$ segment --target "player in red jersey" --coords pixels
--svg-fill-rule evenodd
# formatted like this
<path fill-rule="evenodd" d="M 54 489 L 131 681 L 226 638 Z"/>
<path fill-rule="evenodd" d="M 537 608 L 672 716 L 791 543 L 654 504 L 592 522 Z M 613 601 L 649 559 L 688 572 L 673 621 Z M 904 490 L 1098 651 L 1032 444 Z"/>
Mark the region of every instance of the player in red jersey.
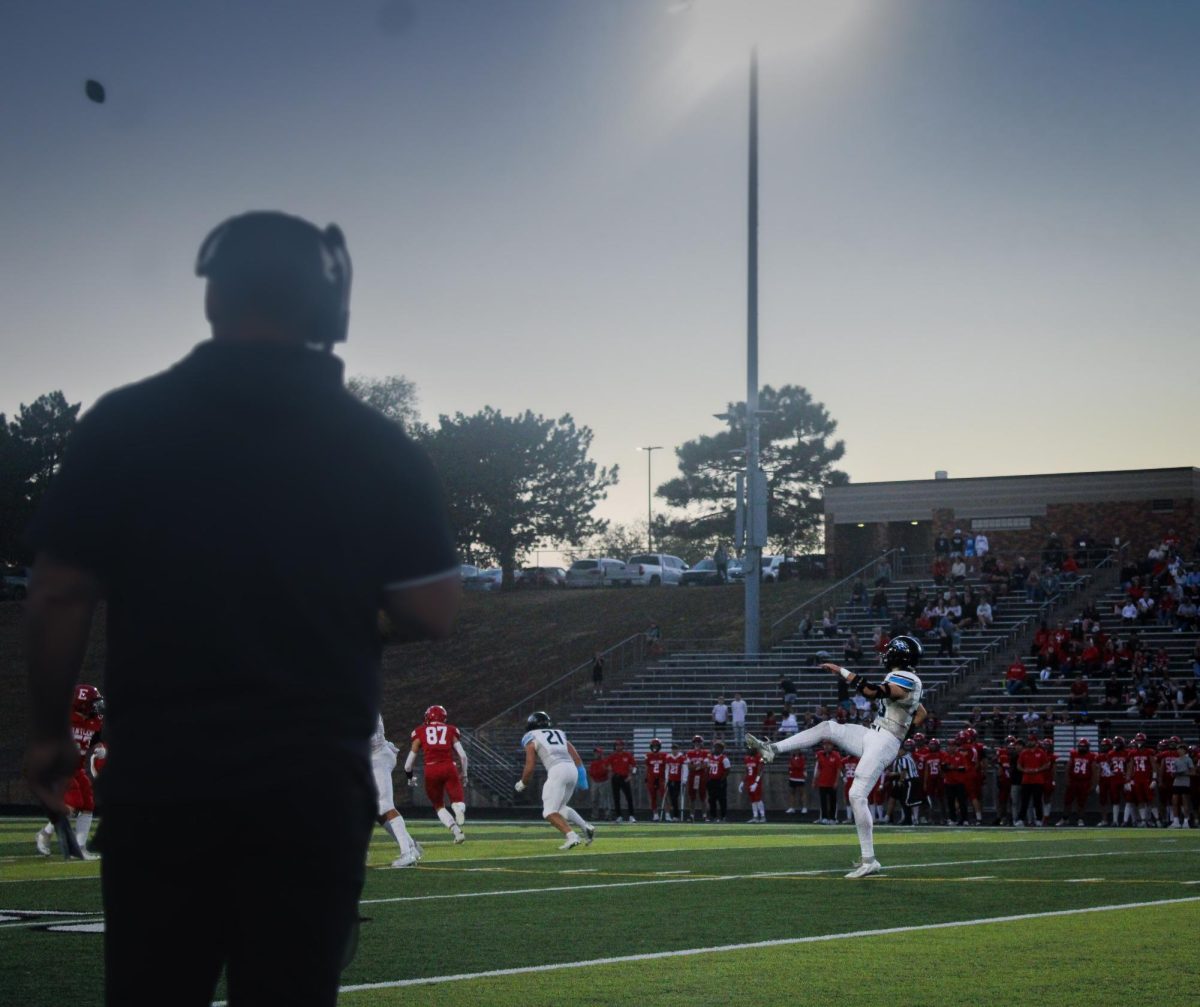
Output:
<path fill-rule="evenodd" d="M 835 750 L 832 740 L 828 739 L 822 742 L 821 748 L 816 754 L 816 765 L 814 775 L 814 785 L 818 790 L 820 802 L 820 818 L 817 824 L 836 824 L 836 807 L 837 803 L 836 788 L 844 758 Z"/>
<path fill-rule="evenodd" d="M 681 808 L 681 787 L 684 769 L 687 762 L 687 757 L 680 749 L 679 742 L 672 742 L 671 753 L 665 758 L 666 789 L 670 808 L 664 811 L 663 817 L 667 821 L 684 820 Z"/>
<path fill-rule="evenodd" d="M 423 723 L 411 732 L 411 748 L 404 767 L 410 786 L 416 786 L 413 769 L 419 751 L 424 753 L 424 781 L 426 793 L 434 808 L 438 818 L 452 833 L 455 844 L 461 844 L 466 838 L 463 829 L 466 807 L 463 786 L 468 770 L 468 759 L 455 726 L 447 723 L 447 710 L 439 705 L 433 705 L 426 710 Z M 457 754 L 461 764 L 461 776 L 453 758 Z M 445 806 L 445 797 L 449 797 L 453 816 Z"/>
<path fill-rule="evenodd" d="M 976 825 L 983 825 L 982 799 L 983 783 L 986 765 L 986 746 L 979 741 L 977 729 L 968 726 L 962 732 L 964 739 L 962 750 L 968 755 L 968 765 L 964 780 L 966 795 L 974 813 Z"/>
<path fill-rule="evenodd" d="M 1115 752 L 1113 739 L 1103 737 L 1099 743 L 1099 749 L 1096 760 L 1098 772 L 1098 789 L 1100 808 L 1100 827 L 1116 826 L 1120 824 L 1120 810 L 1123 797 L 1124 777 L 1124 755 Z"/>
<path fill-rule="evenodd" d="M 646 784 L 653 821 L 660 821 L 660 812 L 665 812 L 666 784 L 666 767 L 668 756 L 662 749 L 662 743 L 657 737 L 650 740 L 648 752 L 644 755 L 646 778 Z"/>
<path fill-rule="evenodd" d="M 727 802 L 728 774 L 731 768 L 731 762 L 725 751 L 724 741 L 716 741 L 706 761 L 707 793 L 709 812 L 709 820 L 713 822 L 724 822 L 728 812 Z"/>
<path fill-rule="evenodd" d="M 1073 805 L 1077 807 L 1077 826 L 1085 825 L 1083 816 L 1090 793 L 1096 788 L 1100 773 L 1098 755 L 1092 752 L 1088 738 L 1083 738 L 1078 741 L 1076 748 L 1070 751 L 1067 761 L 1067 784 L 1064 800 L 1063 815 L 1057 825 L 1062 826 L 1067 825 Z"/>
<path fill-rule="evenodd" d="M 80 684 L 75 687 L 71 713 L 71 733 L 78 747 L 79 761 L 62 799 L 73 814 L 76 839 L 83 859 L 91 860 L 98 858 L 86 846 L 95 810 L 93 783 L 95 771 L 100 767 L 92 762 L 93 746 L 99 746 L 103 720 L 103 698 L 94 685 Z M 55 831 L 54 823 L 48 823 L 36 834 L 36 843 L 39 854 L 49 855 L 51 851 L 50 841 Z M 106 754 L 104 749 L 100 762 Z"/>
<path fill-rule="evenodd" d="M 928 741 L 925 751 L 923 776 L 922 778 L 924 790 L 932 818 L 936 809 L 941 811 L 944 821 L 949 821 L 945 805 L 945 783 L 944 774 L 945 754 L 941 750 L 940 740 L 933 738 Z"/>
<path fill-rule="evenodd" d="M 707 796 L 706 789 L 706 775 L 707 759 L 710 753 L 704 746 L 704 738 L 698 734 L 692 738 L 692 748 L 687 751 L 682 781 L 686 796 L 687 816 L 689 821 L 695 821 L 698 808 L 703 818 Z"/>
<path fill-rule="evenodd" d="M 1157 825 L 1158 817 L 1158 809 L 1154 800 L 1155 778 L 1157 768 L 1156 751 L 1149 745 L 1145 734 L 1140 732 L 1134 736 L 1132 748 L 1129 753 L 1125 771 L 1127 780 L 1126 787 L 1137 813 L 1140 823 L 1144 827 L 1148 826 L 1151 816 Z"/>
<path fill-rule="evenodd" d="M 1044 773 L 1043 788 L 1043 825 L 1048 826 L 1052 807 L 1053 798 L 1056 786 L 1057 759 L 1052 738 L 1048 737 L 1043 739 L 1040 744 L 1042 749 L 1049 755 L 1050 760 L 1049 769 Z"/>
<path fill-rule="evenodd" d="M 765 804 L 763 798 L 763 761 L 760 755 L 752 750 L 748 750 L 743 760 L 745 769 L 745 777 L 739 784 L 739 792 L 745 791 L 751 806 L 752 816 L 749 823 L 765 823 Z"/>
<path fill-rule="evenodd" d="M 1019 753 L 1019 742 L 1015 735 L 1009 735 L 1005 740 L 1005 744 L 997 750 L 995 758 L 997 790 L 997 825 L 1008 825 L 1012 824 L 1012 792 L 1015 776 L 1016 764 Z"/>
<path fill-rule="evenodd" d="M 785 813 L 794 815 L 797 811 L 797 799 L 800 803 L 799 813 L 803 815 L 807 813 L 806 782 L 807 770 L 806 754 L 802 751 L 797 750 L 790 755 L 788 769 L 789 805 Z"/>
<path fill-rule="evenodd" d="M 967 824 L 968 806 L 966 786 L 966 779 L 971 763 L 971 755 L 965 747 L 965 740 L 961 734 L 950 741 L 950 749 L 943 761 L 943 772 L 947 809 L 947 824 L 956 824 L 963 827 Z"/>
<path fill-rule="evenodd" d="M 1176 810 L 1172 802 L 1174 778 L 1176 774 L 1176 765 L 1178 750 L 1182 743 L 1179 736 L 1173 736 L 1159 743 L 1157 755 L 1157 787 L 1161 812 L 1160 822 L 1166 823 L 1169 816 L 1171 826 L 1177 826 L 1178 820 Z"/>
<path fill-rule="evenodd" d="M 855 776 L 860 758 L 852 754 L 843 755 L 840 769 L 843 781 L 843 799 L 848 822 L 853 822 L 853 810 L 849 802 L 849 791 Z"/>

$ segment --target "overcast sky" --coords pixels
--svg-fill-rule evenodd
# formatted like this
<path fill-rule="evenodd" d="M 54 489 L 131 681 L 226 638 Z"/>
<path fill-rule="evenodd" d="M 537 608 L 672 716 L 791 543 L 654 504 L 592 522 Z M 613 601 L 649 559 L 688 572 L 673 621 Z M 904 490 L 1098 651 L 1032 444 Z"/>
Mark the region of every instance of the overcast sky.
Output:
<path fill-rule="evenodd" d="M 205 337 L 201 283 L 190 272 L 199 240 L 219 219 L 248 208 L 279 208 L 344 227 L 356 268 L 351 340 L 341 351 L 351 374 L 404 374 L 417 383 L 423 416 L 484 407 L 571 414 L 595 430 L 594 456 L 624 473 L 600 513 L 624 521 L 644 516 L 647 471 L 638 444 L 674 445 L 719 426 L 710 415 L 744 394 L 746 110 L 748 47 L 757 40 L 761 56 L 761 376 L 764 384 L 803 383 L 838 419 L 853 481 L 1001 474 L 1196 464 L 1200 294 L 1200 4 L 1131 0 L 694 0 L 7 0 L 0 20 L 0 412 L 55 388 L 88 405 L 105 390 L 163 368 Z M 107 104 L 88 103 L 82 85 L 91 76 L 106 84 Z M 654 456 L 656 484 L 674 467 L 667 450 Z"/>

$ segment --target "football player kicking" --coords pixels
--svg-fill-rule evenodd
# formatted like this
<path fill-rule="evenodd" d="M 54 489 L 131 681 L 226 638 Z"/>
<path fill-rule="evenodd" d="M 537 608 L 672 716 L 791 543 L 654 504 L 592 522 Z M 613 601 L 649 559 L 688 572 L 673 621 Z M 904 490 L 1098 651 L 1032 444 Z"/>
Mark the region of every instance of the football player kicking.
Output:
<path fill-rule="evenodd" d="M 466 809 L 463 786 L 467 778 L 468 760 L 456 727 L 447 723 L 447 710 L 439 704 L 426 709 L 423 725 L 414 729 L 411 734 L 411 747 L 404 766 L 409 786 L 416 786 L 413 770 L 418 752 L 423 750 L 425 759 L 424 781 L 426 793 L 439 819 L 452 833 L 455 845 L 463 843 L 466 837 L 462 830 Z M 453 759 L 457 752 L 461 765 L 461 777 Z M 445 807 L 445 797 L 450 799 L 453 816 Z"/>
<path fill-rule="evenodd" d="M 595 829 L 567 804 L 578 785 L 582 790 L 587 788 L 586 770 L 576 750 L 560 729 L 554 729 L 549 714 L 543 711 L 535 711 L 527 720 L 527 731 L 522 740 L 526 755 L 522 776 L 513 788 L 519 793 L 524 791 L 532 778 L 536 759 L 540 758 L 548 774 L 542 790 L 543 817 L 566 837 L 559 850 L 569 850 L 581 844 L 590 845 L 595 835 Z M 582 839 L 572 826 L 578 827 L 583 833 Z"/>
<path fill-rule="evenodd" d="M 907 634 L 892 639 L 880 656 L 885 675 L 879 684 L 869 683 L 864 677 L 832 663 L 825 663 L 821 667 L 841 677 L 867 699 L 878 701 L 880 712 L 871 728 L 828 720 L 776 743 L 762 741 L 747 733 L 747 747 L 760 753 L 768 763 L 778 754 L 801 748 L 811 748 L 829 739 L 846 752 L 860 757 L 849 796 L 861 848 L 861 863 L 845 877 L 853 879 L 876 874 L 882 867 L 875 857 L 873 842 L 873 823 L 868 797 L 877 780 L 896 757 L 911 724 L 920 725 L 926 718 L 926 710 L 921 704 L 922 684 L 914 670 L 922 658 L 923 649 L 919 641 Z"/>
<path fill-rule="evenodd" d="M 394 806 L 393 775 L 397 761 L 397 748 L 386 738 L 382 716 L 379 715 L 371 743 L 371 761 L 378 802 L 378 820 L 395 840 L 400 848 L 401 856 L 391 863 L 394 868 L 414 867 L 424 851 L 408 832 L 404 820 Z"/>

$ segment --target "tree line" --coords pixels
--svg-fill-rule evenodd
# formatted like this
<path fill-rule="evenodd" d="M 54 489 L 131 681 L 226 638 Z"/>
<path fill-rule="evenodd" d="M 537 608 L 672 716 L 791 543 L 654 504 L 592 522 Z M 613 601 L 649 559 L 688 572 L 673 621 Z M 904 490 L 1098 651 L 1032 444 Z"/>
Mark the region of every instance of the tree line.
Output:
<path fill-rule="evenodd" d="M 594 432 L 568 414 L 552 418 L 528 410 L 511 416 L 489 406 L 471 414 L 442 414 L 431 424 L 421 422 L 415 385 L 403 376 L 349 379 L 348 388 L 357 397 L 403 427 L 429 453 L 442 478 L 460 553 L 465 562 L 499 565 L 510 584 L 517 565 L 540 546 L 625 557 L 646 547 L 646 524 L 613 524 L 595 516 L 595 508 L 619 479 L 619 466 L 602 467 L 590 457 Z M 769 492 L 768 510 L 774 550 L 792 554 L 812 549 L 821 535 L 821 492 L 824 486 L 845 484 L 848 477 L 834 466 L 844 453 L 843 441 L 832 441 L 837 425 L 823 405 L 798 385 L 762 389 L 761 454 Z M 728 403 L 722 432 L 693 439 L 675 449 L 680 473 L 655 489 L 672 511 L 654 518 L 654 550 L 676 554 L 692 561 L 733 540 L 736 472 L 744 467 L 745 403 Z M 0 562 L 20 563 L 30 560 L 20 538 L 65 450 L 80 409 L 57 390 L 21 407 L 12 421 L 0 413 Z"/>

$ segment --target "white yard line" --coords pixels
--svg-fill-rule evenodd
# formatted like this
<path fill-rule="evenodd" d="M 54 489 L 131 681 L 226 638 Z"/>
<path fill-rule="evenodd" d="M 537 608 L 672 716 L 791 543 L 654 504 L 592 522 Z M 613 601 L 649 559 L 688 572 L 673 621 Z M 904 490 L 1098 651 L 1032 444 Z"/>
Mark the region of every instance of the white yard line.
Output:
<path fill-rule="evenodd" d="M 104 918 L 94 913 L 81 914 L 71 914 L 72 918 L 68 920 L 55 920 L 47 919 L 29 920 L 13 923 L 0 923 L 0 929 L 57 926 L 102 923 Z"/>
<path fill-rule="evenodd" d="M 463 981 L 476 979 L 584 968 L 602 965 L 617 964 L 738 951 L 883 936 L 915 932 L 976 926 L 1188 903 L 1200 902 L 1200 896 L 1190 897 L 973 919 L 789 938 L 620 956 L 503 969 L 342 986 L 340 992 L 344 993 Z"/>
<path fill-rule="evenodd" d="M 362 905 L 420 902 L 497 897 L 555 892 L 568 892 L 675 884 L 681 884 L 814 876 L 845 873 L 846 867 L 814 870 L 704 876 L 665 877 L 642 880 L 575 885 L 532 887 L 491 891 L 385 897 L 360 900 Z M 1169 854 L 1176 855 L 1176 851 L 1132 850 L 1000 858 L 945 861 L 884 866 L 884 873 L 892 870 L 1018 862 L 1138 855 Z"/>

